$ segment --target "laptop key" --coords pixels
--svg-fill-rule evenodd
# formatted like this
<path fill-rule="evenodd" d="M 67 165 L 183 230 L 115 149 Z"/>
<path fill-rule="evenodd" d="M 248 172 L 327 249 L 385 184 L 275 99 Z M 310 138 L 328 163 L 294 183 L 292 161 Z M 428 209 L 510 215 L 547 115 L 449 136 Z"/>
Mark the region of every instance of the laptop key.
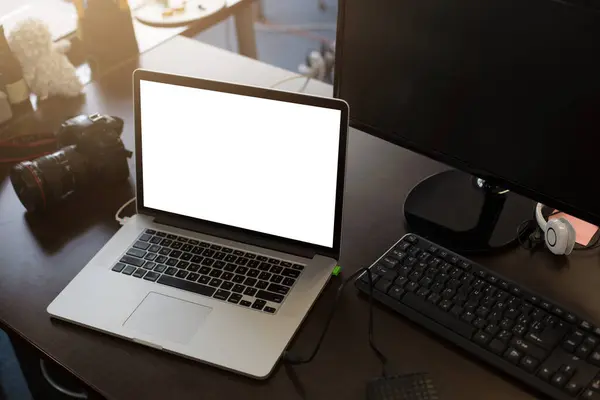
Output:
<path fill-rule="evenodd" d="M 122 273 L 126 275 L 131 275 L 136 269 L 135 267 L 128 265 L 123 269 Z"/>
<path fill-rule="evenodd" d="M 217 250 L 221 250 L 222 248 L 222 246 L 214 244 L 209 247 L 212 249 Z"/>
<path fill-rule="evenodd" d="M 177 235 L 171 234 L 167 234 L 167 238 L 172 240 L 176 240 L 177 239 Z"/>
<path fill-rule="evenodd" d="M 229 281 L 234 277 L 234 274 L 231 272 L 225 272 L 221 275 L 221 279 Z"/>
<path fill-rule="evenodd" d="M 193 263 L 198 263 L 198 264 L 202 262 L 204 258 L 201 256 L 196 255 L 192 257 L 190 261 Z"/>
<path fill-rule="evenodd" d="M 146 262 L 143 267 L 145 269 L 149 270 L 153 270 L 156 265 L 156 263 L 154 262 Z"/>
<path fill-rule="evenodd" d="M 224 246 L 221 250 L 222 252 L 227 253 L 228 253 L 228 254 L 233 252 L 233 249 L 225 247 Z"/>
<path fill-rule="evenodd" d="M 250 278 L 246 278 L 246 280 L 244 282 L 245 285 L 249 286 L 253 286 L 257 283 L 257 279 L 248 277 Z"/>
<path fill-rule="evenodd" d="M 269 261 L 272 264 L 279 264 L 280 262 L 281 261 L 273 258 L 270 258 Z"/>
<path fill-rule="evenodd" d="M 238 303 L 243 306 L 248 307 L 253 304 L 249 301 L 245 300 L 242 300 Z"/>
<path fill-rule="evenodd" d="M 132 256 L 126 255 L 124 255 L 121 259 L 120 261 L 124 263 L 133 265 L 138 267 L 142 266 L 145 262 L 144 260 Z"/>
<path fill-rule="evenodd" d="M 283 261 L 279 264 L 283 267 L 292 267 L 292 264 L 291 263 L 286 261 Z"/>
<path fill-rule="evenodd" d="M 183 253 L 182 251 L 178 250 L 173 250 L 170 254 L 171 257 L 175 258 L 179 258 Z"/>
<path fill-rule="evenodd" d="M 260 256 L 260 255 L 255 258 L 259 261 L 264 262 L 268 261 L 268 258 L 264 256 Z"/>
<path fill-rule="evenodd" d="M 142 278 L 145 274 L 146 272 L 147 271 L 142 268 L 139 268 L 131 275 L 137 278 Z"/>
<path fill-rule="evenodd" d="M 171 248 L 179 250 L 183 245 L 184 244 L 178 241 L 175 242 L 173 242 L 170 246 Z"/>
<path fill-rule="evenodd" d="M 199 271 L 200 274 L 207 275 L 210 273 L 211 269 L 209 267 L 203 266 L 202 266 Z"/>
<path fill-rule="evenodd" d="M 185 279 L 189 273 L 187 271 L 183 270 L 178 270 L 178 271 L 175 276 L 182 279 Z"/>
<path fill-rule="evenodd" d="M 299 264 L 293 264 L 292 267 L 293 269 L 298 270 L 300 271 L 304 269 L 304 266 Z"/>
<path fill-rule="evenodd" d="M 170 258 L 166 261 L 166 265 L 171 266 L 176 266 L 178 264 L 179 260 L 174 258 Z"/>
<path fill-rule="evenodd" d="M 263 290 L 259 290 L 255 295 L 255 297 L 261 299 L 269 301 L 276 303 L 280 303 L 284 300 L 284 296 L 279 294 L 274 293 L 265 291 Z"/>
<path fill-rule="evenodd" d="M 230 254 L 228 254 L 224 259 L 224 261 L 229 262 L 235 262 L 237 260 L 237 256 Z"/>
<path fill-rule="evenodd" d="M 155 235 L 160 237 L 162 238 L 166 237 L 166 233 L 158 231 L 158 232 L 155 233 Z"/>
<path fill-rule="evenodd" d="M 225 272 L 226 271 L 231 272 L 236 271 L 234 270 L 238 267 L 235 264 L 229 263 L 224 267 Z"/>
<path fill-rule="evenodd" d="M 247 266 L 251 268 L 257 268 L 260 264 L 261 263 L 257 260 L 250 260 Z"/>
<path fill-rule="evenodd" d="M 291 278 L 284 278 L 282 282 L 283 285 L 291 287 L 295 283 L 295 279 Z"/>
<path fill-rule="evenodd" d="M 208 274 L 212 277 L 218 278 L 222 275 L 222 271 L 220 270 L 214 269 Z"/>
<path fill-rule="evenodd" d="M 166 247 L 162 247 L 159 252 L 159 254 L 166 256 L 170 254 L 172 250 L 170 248 Z"/>
<path fill-rule="evenodd" d="M 248 270 L 248 268 L 246 267 L 241 266 L 237 268 L 235 272 L 239 274 L 246 274 Z"/>
<path fill-rule="evenodd" d="M 266 304 L 266 302 L 264 300 L 256 299 L 252 305 L 251 307 L 254 309 L 261 310 Z"/>
<path fill-rule="evenodd" d="M 236 293 L 232 293 L 229 298 L 228 301 L 229 302 L 236 304 L 242 299 L 242 295 Z"/>
<path fill-rule="evenodd" d="M 213 278 L 209 283 L 209 285 L 215 287 L 219 287 L 222 283 L 223 282 L 222 280 L 217 278 Z"/>
<path fill-rule="evenodd" d="M 159 273 L 161 273 L 165 271 L 166 267 L 165 265 L 160 264 L 158 265 L 154 268 L 154 272 L 155 271 Z"/>
<path fill-rule="evenodd" d="M 161 241 L 161 245 L 164 246 L 166 246 L 167 247 L 171 245 L 173 241 L 169 239 L 164 239 Z"/>
<path fill-rule="evenodd" d="M 117 263 L 112 269 L 112 271 L 119 272 L 121 272 L 126 266 L 125 264 L 121 263 Z"/>
<path fill-rule="evenodd" d="M 188 239 L 183 237 L 178 237 L 177 240 L 181 242 L 186 243 L 188 242 Z"/>
<path fill-rule="evenodd" d="M 190 272 L 186 278 L 186 280 L 195 281 L 201 276 L 198 273 L 192 272 L 191 273 Z"/>
<path fill-rule="evenodd" d="M 245 286 L 244 286 L 240 284 L 235 284 L 232 290 L 237 293 L 241 293 L 245 290 Z"/>
<path fill-rule="evenodd" d="M 151 243 L 155 245 L 159 244 L 162 240 L 160 237 L 156 236 L 155 236 L 150 239 L 150 243 Z"/>
<path fill-rule="evenodd" d="M 199 241 L 197 240 L 189 239 L 188 243 L 193 246 L 195 246 L 199 244 Z"/>
<path fill-rule="evenodd" d="M 256 269 L 250 269 L 247 273 L 246 275 L 249 277 L 255 278 L 259 276 L 260 271 Z"/>
<path fill-rule="evenodd" d="M 149 261 L 153 261 L 155 258 L 156 260 L 157 254 L 153 253 L 147 253 L 145 257 L 143 258 Z"/>
<path fill-rule="evenodd" d="M 256 257 L 256 255 L 252 253 L 245 253 L 245 255 L 244 256 L 249 259 L 255 259 Z"/>
<path fill-rule="evenodd" d="M 285 268 L 281 273 L 281 275 L 283 275 L 287 277 L 296 278 L 298 278 L 300 274 L 300 272 L 296 270 L 287 268 Z"/>
<path fill-rule="evenodd" d="M 196 246 L 191 250 L 192 253 L 196 255 L 200 255 L 204 250 L 202 247 Z"/>
<path fill-rule="evenodd" d="M 238 250 L 234 250 L 233 254 L 237 256 L 244 256 L 245 253 L 242 251 Z"/>
<path fill-rule="evenodd" d="M 168 257 L 161 255 L 160 255 L 154 260 L 158 263 L 162 264 L 166 262 L 168 258 Z"/>
<path fill-rule="evenodd" d="M 247 287 L 243 293 L 244 295 L 253 296 L 257 293 L 257 289 L 251 287 Z"/>
<path fill-rule="evenodd" d="M 203 256 L 207 257 L 211 257 L 217 252 L 213 251 L 215 250 L 205 249 L 202 254 Z"/>
<path fill-rule="evenodd" d="M 202 275 L 198 280 L 198 282 L 203 284 L 207 284 L 209 283 L 211 279 L 210 277 L 206 275 Z"/>
<path fill-rule="evenodd" d="M 188 271 L 194 272 L 198 272 L 198 271 L 200 268 L 200 266 L 196 264 L 190 264 L 187 268 Z"/>
<path fill-rule="evenodd" d="M 267 290 L 273 292 L 283 295 L 286 295 L 289 291 L 290 290 L 289 287 L 276 284 L 272 284 L 274 283 L 270 284 Z"/>
<path fill-rule="evenodd" d="M 146 275 L 142 278 L 145 280 L 151 281 L 153 282 L 157 280 L 160 275 L 161 274 L 151 271 L 150 271 L 146 273 Z"/>
<path fill-rule="evenodd" d="M 151 245 L 148 250 L 149 251 L 153 253 L 158 253 L 158 252 L 161 248 L 161 246 L 157 245 Z"/>
<path fill-rule="evenodd" d="M 226 266 L 225 262 L 221 261 L 217 261 L 213 264 L 213 268 L 224 269 L 222 268 Z"/>
<path fill-rule="evenodd" d="M 267 306 L 266 305 L 263 309 L 263 311 L 270 313 L 274 313 L 276 310 L 277 309 Z"/>
<path fill-rule="evenodd" d="M 271 267 L 270 272 L 277 274 L 281 273 L 281 272 L 283 269 L 283 267 L 277 265 L 273 265 L 275 266 Z"/>
<path fill-rule="evenodd" d="M 170 267 L 166 269 L 165 274 L 170 275 L 170 276 L 175 275 L 178 271 L 177 269 L 173 267 Z"/>
<path fill-rule="evenodd" d="M 183 253 L 180 258 L 183 260 L 188 261 L 192 259 L 193 257 L 194 256 L 190 253 Z"/>
<path fill-rule="evenodd" d="M 226 254 L 226 253 L 221 252 L 217 252 L 214 256 L 213 258 L 215 258 L 217 260 L 223 260 L 225 258 Z"/>
<path fill-rule="evenodd" d="M 262 262 L 258 267 L 258 269 L 262 271 L 266 271 L 270 270 L 271 266 L 272 265 L 266 262 Z"/>
<path fill-rule="evenodd" d="M 263 272 L 259 274 L 258 278 L 262 280 L 266 280 L 270 279 L 271 275 L 270 273 L 266 272 L 263 271 Z"/>
<path fill-rule="evenodd" d="M 269 285 L 270 284 L 266 281 L 260 280 L 260 282 L 259 280 L 255 286 L 255 287 L 259 289 L 266 289 Z"/>
<path fill-rule="evenodd" d="M 219 288 L 213 296 L 213 297 L 223 301 L 227 300 L 227 299 L 231 293 L 230 291 L 220 289 Z"/>
<path fill-rule="evenodd" d="M 145 233 L 151 235 L 157 234 L 156 233 L 156 231 L 152 229 L 146 229 Z"/>
<path fill-rule="evenodd" d="M 284 278 L 283 276 L 279 275 L 273 275 L 270 280 L 272 282 L 278 284 L 282 282 Z"/>
<path fill-rule="evenodd" d="M 138 241 L 132 246 L 135 248 L 143 250 L 147 250 L 150 246 L 150 244 L 144 241 Z"/>
<path fill-rule="evenodd" d="M 187 252 L 191 252 L 193 248 L 194 247 L 190 244 L 184 244 L 181 249 L 182 251 Z"/>
<path fill-rule="evenodd" d="M 202 240 L 199 244 L 199 246 L 206 248 L 210 247 L 210 244 L 205 242 L 202 242 Z"/>
<path fill-rule="evenodd" d="M 243 266 L 245 266 L 250 260 L 244 257 L 240 257 L 236 260 L 236 264 Z"/>
<path fill-rule="evenodd" d="M 212 296 L 216 290 L 216 289 L 208 286 L 193 282 L 183 280 L 164 275 L 161 275 L 157 281 L 159 283 L 169 286 L 192 292 L 206 296 Z"/>
<path fill-rule="evenodd" d="M 212 266 L 215 260 L 214 260 L 210 258 L 206 258 L 202 261 L 202 265 L 211 266 Z"/>
<path fill-rule="evenodd" d="M 233 283 L 228 281 L 224 281 L 221 285 L 221 288 L 226 290 L 230 290 L 232 289 L 234 285 Z"/>
<path fill-rule="evenodd" d="M 189 262 L 185 261 L 180 261 L 177 263 L 177 267 L 181 269 L 187 269 L 188 265 L 189 267 Z"/>
<path fill-rule="evenodd" d="M 139 257 L 137 258 L 142 258 L 146 255 L 146 251 L 140 249 L 132 248 L 128 250 L 126 254 L 132 256 Z"/>
<path fill-rule="evenodd" d="M 232 279 L 233 282 L 236 283 L 241 283 L 245 280 L 245 276 L 236 274 Z"/>

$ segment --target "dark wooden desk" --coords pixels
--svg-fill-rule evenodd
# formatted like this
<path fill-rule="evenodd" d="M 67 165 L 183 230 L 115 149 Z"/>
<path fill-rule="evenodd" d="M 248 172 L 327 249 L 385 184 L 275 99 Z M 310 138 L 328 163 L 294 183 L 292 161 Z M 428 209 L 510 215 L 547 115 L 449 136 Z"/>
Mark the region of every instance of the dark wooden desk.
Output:
<path fill-rule="evenodd" d="M 293 399 L 305 397 L 311 399 L 364 399 L 365 381 L 379 375 L 380 364 L 368 346 L 367 331 L 368 303 L 349 287 L 343 297 L 320 353 L 311 364 L 290 369 L 280 365 L 268 381 L 256 381 L 88 330 L 50 319 L 45 310 L 48 304 L 119 227 L 112 217 L 118 206 L 131 196 L 133 183 L 116 188 L 113 196 L 98 191 L 93 195 L 83 196 L 45 219 L 26 218 L 9 182 L 0 180 L 0 324 L 21 336 L 109 399 Z M 405 195 L 420 179 L 445 167 L 413 153 L 352 129 L 350 133 L 341 263 L 345 275 L 370 262 L 406 231 L 402 216 L 402 204 Z M 131 71 L 137 66 L 198 76 L 267 85 L 291 73 L 183 38 L 178 37 L 141 56 L 139 62 L 131 62 L 88 86 L 84 104 L 50 104 L 36 118 L 36 125 L 52 129 L 66 116 L 79 112 L 103 112 L 122 116 L 126 121 L 125 142 L 129 148 L 133 145 L 132 126 Z M 436 379 L 444 399 L 531 399 L 535 396 L 416 326 L 378 306 L 375 311 L 375 338 L 397 372 L 429 371 Z M 600 321 L 600 261 L 597 253 L 573 255 L 568 262 L 542 252 L 532 256 L 524 250 L 513 250 L 505 254 L 478 259 L 483 263 L 573 308 Z M 312 349 L 329 310 L 339 279 L 334 279 L 318 301 L 294 341 L 292 351 L 305 353 Z M 328 85 L 312 82 L 308 91 L 324 94 L 331 93 Z M 207 60 L 199 63 L 183 63 L 184 59 Z"/>

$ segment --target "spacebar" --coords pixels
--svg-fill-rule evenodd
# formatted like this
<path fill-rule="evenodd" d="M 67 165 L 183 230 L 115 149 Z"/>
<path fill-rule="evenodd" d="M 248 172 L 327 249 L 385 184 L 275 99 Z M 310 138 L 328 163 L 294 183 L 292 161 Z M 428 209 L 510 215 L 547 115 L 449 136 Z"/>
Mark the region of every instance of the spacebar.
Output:
<path fill-rule="evenodd" d="M 429 302 L 409 291 L 401 300 L 404 304 L 412 308 L 427 317 L 453 331 L 469 339 L 470 339 L 476 329 L 456 318 L 451 314 L 445 312 Z"/>
<path fill-rule="evenodd" d="M 206 296 L 212 296 L 216 290 L 215 288 L 208 286 L 179 279 L 171 277 L 172 276 L 163 275 L 156 281 L 159 283 L 199 294 Z"/>

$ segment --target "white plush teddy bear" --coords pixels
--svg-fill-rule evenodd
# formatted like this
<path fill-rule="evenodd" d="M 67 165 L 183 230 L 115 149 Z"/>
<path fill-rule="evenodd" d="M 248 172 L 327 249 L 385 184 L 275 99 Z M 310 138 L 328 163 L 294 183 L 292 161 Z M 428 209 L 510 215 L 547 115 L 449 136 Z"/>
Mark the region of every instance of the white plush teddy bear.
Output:
<path fill-rule="evenodd" d="M 30 18 L 19 22 L 8 36 L 9 45 L 15 56 L 19 61 L 23 70 L 23 75 L 32 92 L 36 94 L 41 100 L 53 95 L 58 95 L 70 97 L 76 96 L 81 93 L 83 86 L 76 74 L 76 70 L 64 54 L 70 49 L 70 41 L 64 40 L 53 43 L 51 34 L 47 25 L 41 20 Z"/>

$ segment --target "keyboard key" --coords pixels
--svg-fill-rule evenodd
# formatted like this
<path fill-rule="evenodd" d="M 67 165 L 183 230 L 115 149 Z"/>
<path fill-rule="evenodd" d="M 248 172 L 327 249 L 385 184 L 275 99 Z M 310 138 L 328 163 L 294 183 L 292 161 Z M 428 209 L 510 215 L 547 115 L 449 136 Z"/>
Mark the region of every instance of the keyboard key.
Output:
<path fill-rule="evenodd" d="M 251 306 L 253 304 L 249 301 L 245 300 L 242 300 L 238 303 L 241 305 L 247 307 Z"/>
<path fill-rule="evenodd" d="M 170 276 L 175 275 L 178 271 L 178 269 L 173 267 L 168 267 L 165 272 L 165 274 L 170 275 Z"/>
<path fill-rule="evenodd" d="M 293 269 L 301 271 L 304 269 L 304 266 L 299 264 L 293 264 L 292 267 Z"/>
<path fill-rule="evenodd" d="M 223 272 L 219 270 L 215 269 L 213 269 L 209 274 L 209 276 L 213 277 L 218 278 L 222 275 Z"/>
<path fill-rule="evenodd" d="M 236 271 L 234 270 L 238 267 L 235 264 L 229 263 L 223 268 L 225 270 L 223 271 L 231 272 Z"/>
<path fill-rule="evenodd" d="M 166 261 L 166 265 L 171 266 L 176 266 L 178 264 L 179 260 L 174 258 L 170 258 Z"/>
<path fill-rule="evenodd" d="M 289 287 L 272 283 L 268 286 L 267 290 L 272 292 L 277 293 L 282 295 L 286 295 L 289 291 Z"/>
<path fill-rule="evenodd" d="M 493 339 L 489 344 L 488 347 L 491 351 L 498 355 L 503 354 L 508 346 L 502 341 L 497 339 Z"/>
<path fill-rule="evenodd" d="M 245 276 L 236 274 L 232 279 L 232 282 L 236 283 L 240 283 L 244 282 L 245 278 Z"/>
<path fill-rule="evenodd" d="M 248 271 L 248 268 L 246 267 L 241 266 L 237 268 L 235 272 L 239 274 L 245 275 Z"/>
<path fill-rule="evenodd" d="M 508 360 L 510 362 L 514 364 L 518 364 L 520 360 L 523 356 L 523 354 L 517 350 L 513 348 L 508 348 L 504 354 L 504 358 Z"/>
<path fill-rule="evenodd" d="M 161 247 L 160 251 L 159 249 L 159 254 L 162 255 L 166 256 L 170 254 L 173 251 L 170 248 L 166 247 Z"/>
<path fill-rule="evenodd" d="M 143 267 L 145 269 L 150 270 L 154 269 L 154 268 L 156 265 L 156 263 L 152 262 L 146 262 Z"/>
<path fill-rule="evenodd" d="M 524 369 L 530 373 L 534 373 L 536 368 L 539 364 L 539 361 L 533 357 L 525 355 L 522 359 L 521 358 L 520 364 Z"/>
<path fill-rule="evenodd" d="M 194 255 L 190 261 L 193 263 L 195 263 L 199 264 L 203 261 L 204 257 L 196 255 L 195 257 Z"/>
<path fill-rule="evenodd" d="M 190 244 L 184 244 L 182 248 L 180 249 L 185 252 L 190 252 L 192 251 L 194 246 L 193 246 Z"/>
<path fill-rule="evenodd" d="M 182 279 L 186 278 L 189 273 L 187 271 L 183 270 L 178 270 L 178 271 L 175 276 Z"/>
<path fill-rule="evenodd" d="M 169 247 L 172 243 L 173 241 L 169 239 L 164 239 L 161 241 L 161 245 L 167 247 Z"/>
<path fill-rule="evenodd" d="M 156 245 L 159 244 L 163 240 L 159 237 L 155 236 L 151 238 L 149 242 Z"/>
<path fill-rule="evenodd" d="M 198 272 L 200 270 L 200 266 L 196 264 L 190 264 L 187 269 L 188 271 L 193 272 Z"/>
<path fill-rule="evenodd" d="M 484 332 L 480 331 L 473 336 L 473 341 L 477 343 L 482 346 L 486 346 L 490 341 L 492 339 L 490 335 Z"/>
<path fill-rule="evenodd" d="M 152 235 L 156 234 L 156 231 L 152 229 L 146 229 L 145 232 L 146 234 L 151 235 Z"/>
<path fill-rule="evenodd" d="M 242 295 L 236 293 L 232 293 L 227 301 L 235 304 L 240 303 L 238 302 L 242 299 Z"/>
<path fill-rule="evenodd" d="M 142 278 L 145 274 L 146 272 L 147 271 L 142 268 L 139 268 L 131 275 L 137 278 Z"/>
<path fill-rule="evenodd" d="M 216 252 L 214 250 L 206 249 L 202 252 L 202 254 L 203 256 L 208 257 L 213 257 Z"/>
<path fill-rule="evenodd" d="M 374 288 L 384 293 L 388 293 L 387 292 L 392 285 L 392 282 L 388 280 L 381 278 L 383 279 L 379 279 L 377 283 L 375 284 Z"/>
<path fill-rule="evenodd" d="M 227 290 L 231 290 L 232 289 L 234 285 L 233 283 L 228 281 L 224 281 L 221 285 L 220 287 L 223 289 Z"/>
<path fill-rule="evenodd" d="M 157 255 L 158 254 L 152 253 L 147 253 L 145 257 L 144 258 L 145 260 L 152 261 L 156 259 Z"/>
<path fill-rule="evenodd" d="M 180 250 L 183 245 L 183 243 L 179 242 L 174 242 L 169 246 L 173 249 Z"/>
<path fill-rule="evenodd" d="M 197 273 L 192 272 L 191 274 L 190 272 L 186 278 L 186 279 L 191 281 L 195 281 L 201 276 Z"/>
<path fill-rule="evenodd" d="M 168 257 L 161 255 L 159 255 L 155 260 L 156 263 L 163 264 L 168 260 Z"/>
<path fill-rule="evenodd" d="M 128 265 L 123 269 L 122 273 L 126 275 L 131 275 L 136 269 L 135 267 Z"/>
<path fill-rule="evenodd" d="M 267 272 L 263 272 L 259 274 L 258 278 L 262 280 L 269 280 L 271 276 L 271 274 Z"/>
<path fill-rule="evenodd" d="M 288 268 L 284 268 L 282 272 L 281 271 L 281 275 L 288 277 L 294 278 L 298 278 L 300 274 L 300 272 L 296 270 Z"/>
<path fill-rule="evenodd" d="M 226 253 L 221 252 L 217 252 L 214 256 L 215 259 L 218 260 L 223 260 L 225 258 L 226 254 Z"/>
<path fill-rule="evenodd" d="M 145 261 L 139 258 L 127 255 L 125 255 L 121 258 L 120 262 L 140 267 L 145 263 Z"/>
<path fill-rule="evenodd" d="M 576 382 L 569 382 L 564 388 L 565 391 L 573 396 L 575 396 L 581 389 L 583 387 Z M 598 399 L 600 399 L 600 393 L 598 396 Z"/>
<path fill-rule="evenodd" d="M 260 264 L 261 263 L 257 260 L 250 260 L 248 264 L 248 267 L 251 268 L 257 268 Z"/>
<path fill-rule="evenodd" d="M 160 275 L 160 274 L 157 273 L 152 271 L 150 271 L 146 273 L 146 274 L 143 278 L 143 279 L 154 282 L 155 281 L 157 280 Z"/>
<path fill-rule="evenodd" d="M 229 281 L 234 277 L 234 274 L 231 272 L 225 272 L 221 275 L 221 279 Z"/>
<path fill-rule="evenodd" d="M 189 262 L 185 261 L 179 261 L 177 265 L 178 268 L 183 269 L 187 269 L 187 268 L 190 264 Z"/>
<path fill-rule="evenodd" d="M 180 258 L 183 260 L 188 261 L 192 259 L 193 257 L 194 256 L 190 253 L 183 253 Z"/>
<path fill-rule="evenodd" d="M 400 300 L 404 294 L 405 292 L 406 291 L 402 288 L 396 285 L 394 285 L 389 289 L 388 294 L 391 297 L 397 300 Z"/>
<path fill-rule="evenodd" d="M 263 309 L 263 311 L 270 313 L 275 313 L 276 309 L 272 307 L 266 306 Z"/>
<path fill-rule="evenodd" d="M 244 291 L 243 293 L 244 295 L 253 296 L 257 293 L 257 289 L 251 287 L 247 287 Z"/>
<path fill-rule="evenodd" d="M 259 290 L 255 295 L 255 297 L 272 302 L 276 303 L 280 303 L 283 301 L 284 297 L 283 295 L 278 294 L 261 290 Z"/>
<path fill-rule="evenodd" d="M 214 263 L 216 261 L 210 258 L 204 258 L 204 259 L 201 264 L 207 266 L 212 266 Z"/>
<path fill-rule="evenodd" d="M 112 269 L 112 271 L 119 272 L 121 272 L 126 266 L 125 264 L 121 263 L 117 263 Z"/>
<path fill-rule="evenodd" d="M 215 268 L 219 269 L 223 269 L 225 267 L 226 263 L 222 261 L 216 261 L 213 265 L 212 267 Z"/>
<path fill-rule="evenodd" d="M 266 302 L 265 301 L 260 299 L 256 299 L 252 305 L 251 307 L 254 309 L 261 310 L 266 304 Z"/>
<path fill-rule="evenodd" d="M 510 342 L 511 347 L 512 347 L 526 355 L 531 356 L 538 360 L 544 360 L 548 354 L 547 351 L 531 343 L 530 343 L 523 339 L 514 336 Z"/>
<path fill-rule="evenodd" d="M 554 371 L 553 370 L 549 368 L 544 366 L 545 367 L 540 368 L 539 372 L 538 372 L 537 376 L 546 381 L 549 381 L 553 375 L 554 373 Z"/>
<path fill-rule="evenodd" d="M 567 376 L 559 372 L 558 371 L 551 379 L 551 384 L 556 387 L 561 388 L 566 385 L 567 380 Z"/>
<path fill-rule="evenodd" d="M 217 289 L 208 286 L 197 283 L 192 282 L 179 279 L 164 275 L 161 275 L 157 282 L 165 285 L 196 293 L 202 295 L 211 297 Z"/>
<path fill-rule="evenodd" d="M 282 282 L 283 285 L 288 286 L 290 287 L 294 285 L 295 281 L 295 279 L 291 278 L 284 278 Z"/>
<path fill-rule="evenodd" d="M 162 238 L 166 237 L 166 233 L 158 231 L 158 232 L 155 233 L 155 235 L 160 237 Z"/>
<path fill-rule="evenodd" d="M 259 276 L 260 271 L 259 271 L 255 269 L 250 269 L 246 275 L 246 276 L 250 277 L 255 278 Z M 292 279 L 290 278 L 284 278 L 287 279 Z M 275 275 L 278 276 L 280 275 Z"/>
<path fill-rule="evenodd" d="M 575 373 L 576 372 L 576 368 L 574 366 L 566 364 L 563 364 L 559 370 L 559 372 L 560 372 L 567 376 L 567 378 L 568 378 L 572 377 Z"/>
<path fill-rule="evenodd" d="M 216 278 L 212 278 L 209 283 L 210 286 L 215 287 L 219 287 L 222 283 L 223 281 L 220 279 Z"/>
<path fill-rule="evenodd" d="M 171 234 L 167 234 L 167 238 L 171 240 L 176 240 L 178 238 L 177 235 Z"/>
<path fill-rule="evenodd" d="M 229 291 L 220 289 L 216 291 L 216 292 L 213 296 L 214 298 L 225 301 L 225 299 L 226 301 L 231 293 Z"/>
<path fill-rule="evenodd" d="M 278 274 L 282 272 L 284 268 L 278 265 L 273 265 L 269 271 L 270 272 L 276 274 Z"/>
<path fill-rule="evenodd" d="M 211 279 L 208 275 L 202 275 L 197 281 L 202 284 L 206 284 L 205 285 L 209 283 Z"/>
<path fill-rule="evenodd" d="M 248 277 L 248 279 L 247 277 L 243 283 L 243 284 L 247 286 L 254 286 L 258 281 L 257 279 Z"/>
<path fill-rule="evenodd" d="M 150 243 L 148 243 L 145 241 L 138 241 L 132 246 L 135 248 L 143 250 L 147 250 L 150 246 Z"/>
<path fill-rule="evenodd" d="M 242 251 L 238 250 L 234 250 L 233 254 L 237 256 L 244 256 L 245 253 Z M 265 259 L 266 261 L 266 258 Z"/>
<path fill-rule="evenodd" d="M 232 290 L 237 293 L 243 293 L 246 288 L 246 287 L 240 284 L 235 284 Z"/>

